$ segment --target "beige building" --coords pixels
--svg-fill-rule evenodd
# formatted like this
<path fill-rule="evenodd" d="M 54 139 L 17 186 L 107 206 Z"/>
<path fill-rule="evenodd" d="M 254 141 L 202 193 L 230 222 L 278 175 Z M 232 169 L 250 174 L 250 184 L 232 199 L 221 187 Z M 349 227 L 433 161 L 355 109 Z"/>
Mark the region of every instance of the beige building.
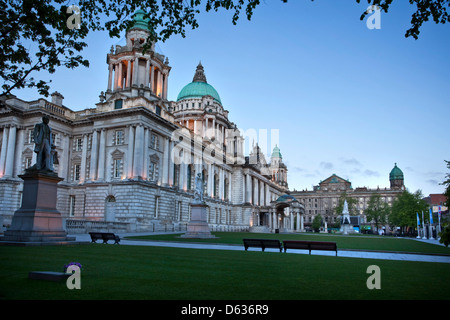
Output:
<path fill-rule="evenodd" d="M 305 220 L 305 227 L 308 231 L 316 214 L 322 216 L 322 221 L 327 223 L 330 228 L 341 216 L 341 212 L 336 212 L 339 205 L 340 198 L 344 195 L 355 200 L 354 215 L 360 226 L 369 226 L 373 227 L 371 221 L 367 221 L 365 214 L 370 198 L 373 194 L 377 194 L 381 196 L 381 200 L 391 205 L 396 197 L 405 189 L 403 172 L 395 165 L 389 175 L 390 184 L 390 188 L 380 188 L 372 189 L 365 187 L 359 187 L 353 188 L 350 181 L 342 178 L 335 174 L 322 181 L 311 190 L 295 191 L 290 193 L 304 206 L 305 212 L 304 218 Z"/>

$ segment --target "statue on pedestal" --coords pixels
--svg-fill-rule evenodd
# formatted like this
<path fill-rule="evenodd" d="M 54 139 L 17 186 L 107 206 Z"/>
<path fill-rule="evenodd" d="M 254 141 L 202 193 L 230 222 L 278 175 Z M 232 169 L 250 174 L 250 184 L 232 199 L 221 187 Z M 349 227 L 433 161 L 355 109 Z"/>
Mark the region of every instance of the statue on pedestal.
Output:
<path fill-rule="evenodd" d="M 49 118 L 46 114 L 42 118 L 42 122 L 35 125 L 34 129 L 33 134 L 35 145 L 34 151 L 37 155 L 36 159 L 36 163 L 31 167 L 26 170 L 28 171 L 41 171 L 49 173 L 53 173 L 53 164 L 58 162 L 57 157 L 57 153 L 53 144 L 52 137 L 52 131 L 49 125 Z"/>
<path fill-rule="evenodd" d="M 194 198 L 193 203 L 204 203 L 203 195 L 204 185 L 201 174 L 199 172 L 195 178 L 195 183 Z"/>

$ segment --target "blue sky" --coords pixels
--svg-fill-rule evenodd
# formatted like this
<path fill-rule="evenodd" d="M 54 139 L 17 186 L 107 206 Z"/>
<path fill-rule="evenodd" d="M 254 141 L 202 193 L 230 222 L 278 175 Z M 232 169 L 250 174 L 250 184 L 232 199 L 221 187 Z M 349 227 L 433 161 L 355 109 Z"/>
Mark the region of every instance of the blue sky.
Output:
<path fill-rule="evenodd" d="M 201 14 L 198 18 L 200 28 L 186 31 L 186 37 L 175 36 L 164 43 L 157 43 L 157 50 L 168 57 L 172 68 L 169 80 L 169 100 L 175 100 L 182 87 L 192 81 L 196 65 L 201 59 L 208 82 L 216 88 L 231 120 L 241 129 L 278 129 L 281 152 L 288 169 L 288 182 L 291 190 L 309 189 L 334 173 L 352 182 L 353 187 L 389 188 L 389 173 L 396 162 L 405 174 L 405 186 L 411 191 L 421 189 L 424 195 L 443 192 L 444 187 L 439 184 L 448 172 L 444 160 L 450 160 L 450 145 L 448 121 L 450 117 L 450 59 L 450 25 L 437 25 L 433 22 L 426 23 L 421 29 L 419 40 L 404 37 L 414 9 L 407 1 L 395 1 L 388 13 L 381 12 L 381 29 L 369 30 L 359 15 L 368 8 L 366 1 L 327 1 L 291 0 L 287 4 L 274 0 L 267 0 L 257 7 L 250 23 L 243 15 L 236 25 L 231 24 L 231 13 L 224 10 Z M 100 92 L 106 90 L 108 73 L 105 57 L 112 45 L 125 44 L 125 37 L 110 39 L 106 33 L 94 33 L 87 40 L 89 47 L 82 53 L 90 62 L 90 67 L 73 70 L 60 69 L 53 76 L 51 92 L 58 91 L 65 96 L 64 104 L 75 111 L 96 105 Z M 31 100 L 39 97 L 36 91 L 27 89 L 13 92 L 21 99 Z"/>

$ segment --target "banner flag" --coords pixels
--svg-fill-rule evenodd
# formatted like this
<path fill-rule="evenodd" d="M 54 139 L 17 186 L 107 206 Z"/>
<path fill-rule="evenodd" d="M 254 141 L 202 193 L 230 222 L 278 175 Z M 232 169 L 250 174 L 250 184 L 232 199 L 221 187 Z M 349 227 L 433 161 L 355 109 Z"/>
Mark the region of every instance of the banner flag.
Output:
<path fill-rule="evenodd" d="M 417 219 L 417 225 L 420 226 L 420 222 L 419 217 L 417 212 L 416 211 Z"/>
<path fill-rule="evenodd" d="M 430 216 L 430 224 L 433 224 L 432 210 L 431 206 L 429 210 Z"/>

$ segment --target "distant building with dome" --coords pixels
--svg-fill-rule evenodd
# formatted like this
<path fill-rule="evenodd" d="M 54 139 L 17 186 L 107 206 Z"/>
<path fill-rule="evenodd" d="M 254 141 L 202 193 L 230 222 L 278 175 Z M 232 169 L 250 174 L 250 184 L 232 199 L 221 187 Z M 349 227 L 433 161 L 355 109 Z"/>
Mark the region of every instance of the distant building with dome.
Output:
<path fill-rule="evenodd" d="M 198 64 L 192 81 L 182 88 L 175 101 L 168 101 L 170 65 L 167 57 L 155 51 L 154 43 L 147 51 L 142 49 L 150 31 L 143 11 L 139 10 L 134 15 L 134 25 L 126 32 L 126 45 L 112 47 L 107 56 L 108 76 L 106 88 L 95 107 L 75 112 L 63 104 L 64 98 L 61 93 L 53 92 L 51 101 L 41 98 L 28 102 L 11 95 L 0 101 L 0 220 L 1 225 L 9 225 L 14 211 L 21 207 L 23 182 L 18 176 L 35 162 L 33 127 L 44 115 L 48 115 L 59 162 L 55 167 L 57 174 L 65 180 L 58 184 L 57 209 L 63 214 L 68 232 L 84 232 L 94 230 L 127 231 L 183 231 L 190 219 L 190 204 L 194 196 L 194 180 L 197 173 L 203 177 L 205 201 L 208 206 L 208 222 L 212 230 L 269 232 L 276 230 L 301 230 L 299 222 L 305 211 L 302 204 L 288 197 L 287 169 L 278 146 L 274 147 L 269 160 L 256 143 L 248 155 L 244 155 L 244 137 L 238 127 L 229 118 L 229 114 L 215 88 L 208 83 L 202 64 Z"/>
<path fill-rule="evenodd" d="M 389 174 L 390 188 L 378 188 L 359 187 L 353 188 L 351 182 L 334 174 L 322 181 L 311 190 L 293 191 L 290 194 L 296 198 L 304 207 L 305 211 L 304 218 L 304 225 L 306 229 L 311 229 L 313 219 L 317 215 L 322 216 L 324 222 L 330 227 L 340 219 L 342 213 L 337 210 L 340 200 L 344 197 L 354 199 L 353 215 L 352 219 L 354 225 L 362 231 L 367 230 L 374 230 L 374 225 L 372 221 L 368 221 L 365 214 L 371 196 L 375 194 L 380 196 L 381 200 L 391 206 L 396 197 L 405 190 L 403 171 L 395 163 L 394 167 Z"/>

